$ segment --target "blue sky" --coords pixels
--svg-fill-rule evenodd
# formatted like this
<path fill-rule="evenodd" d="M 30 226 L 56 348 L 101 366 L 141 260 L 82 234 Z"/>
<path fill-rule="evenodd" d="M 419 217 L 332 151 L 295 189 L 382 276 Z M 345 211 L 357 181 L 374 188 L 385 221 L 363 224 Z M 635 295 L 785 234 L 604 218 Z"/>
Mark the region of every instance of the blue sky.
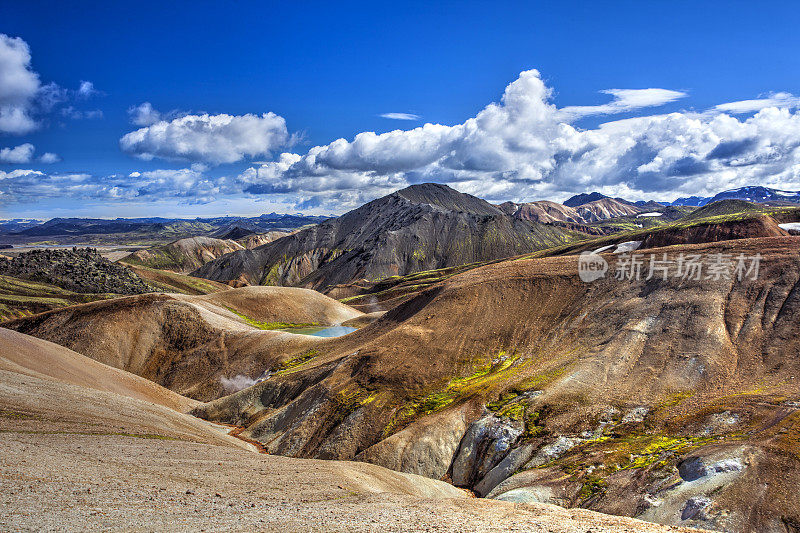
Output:
<path fill-rule="evenodd" d="M 794 141 L 800 59 L 800 34 L 795 30 L 800 7 L 796 2 L 460 2 L 456 3 L 206 2 L 7 2 L 0 6 L 0 30 L 10 54 L 27 47 L 30 62 L 0 61 L 0 108 L 4 105 L 3 86 L 21 67 L 39 80 L 36 89 L 6 97 L 6 110 L 21 110 L 29 122 L 0 128 L 0 217 L 256 214 L 267 211 L 341 212 L 396 188 L 422 181 L 439 181 L 491 200 L 565 199 L 570 193 L 594 189 L 641 198 L 666 199 L 751 183 L 800 188 L 800 155 Z M 510 105 L 501 98 L 517 79 L 517 103 L 533 98 L 535 105 Z M 360 132 L 383 133 L 398 129 L 407 133 L 353 141 Z M 660 89 L 664 92 L 608 94 L 609 89 Z M 158 114 L 132 115 L 130 110 L 147 102 Z M 388 113 L 416 115 L 415 121 L 383 118 Z M 714 106 L 755 99 L 760 103 L 720 108 Z M 413 130 L 428 123 L 452 129 Z M 56 154 L 58 162 L 42 162 L 45 153 Z M 624 146 L 612 153 L 604 144 Z M 137 138 L 120 139 L 145 128 Z M 601 108 L 616 98 L 619 106 Z M 533 68 L 536 76 L 520 76 Z"/>

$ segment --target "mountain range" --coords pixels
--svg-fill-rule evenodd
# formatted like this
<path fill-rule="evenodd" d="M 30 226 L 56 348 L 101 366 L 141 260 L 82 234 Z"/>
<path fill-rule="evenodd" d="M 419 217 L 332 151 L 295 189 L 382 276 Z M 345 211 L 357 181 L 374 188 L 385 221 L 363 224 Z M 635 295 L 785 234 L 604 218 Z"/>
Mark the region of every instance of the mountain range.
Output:
<path fill-rule="evenodd" d="M 760 186 L 748 186 L 724 191 L 712 197 L 703 197 L 695 196 L 677 199 L 670 205 L 701 206 L 718 201 L 732 199 L 760 203 L 774 203 L 778 204 L 791 203 L 800 203 L 800 191 L 786 191 Z"/>

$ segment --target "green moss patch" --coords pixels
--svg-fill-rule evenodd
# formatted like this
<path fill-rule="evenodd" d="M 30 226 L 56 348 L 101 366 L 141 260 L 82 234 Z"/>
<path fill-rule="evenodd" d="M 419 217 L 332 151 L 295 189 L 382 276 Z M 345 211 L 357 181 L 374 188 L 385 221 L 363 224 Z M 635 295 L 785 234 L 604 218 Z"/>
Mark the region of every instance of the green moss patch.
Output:
<path fill-rule="evenodd" d="M 300 369 L 298 368 L 319 356 L 319 351 L 315 349 L 311 349 L 298 356 L 282 362 L 272 367 L 271 371 L 276 375 L 284 375 Z"/>
<path fill-rule="evenodd" d="M 451 379 L 444 387 L 410 401 L 397 410 L 384 430 L 384 435 L 387 436 L 415 419 L 438 412 L 460 400 L 467 398 L 477 393 L 486 391 L 492 385 L 505 379 L 522 366 L 518 364 L 521 355 L 516 352 L 510 354 L 505 351 L 500 351 L 490 362 L 475 369 L 471 375 Z"/>
<path fill-rule="evenodd" d="M 301 323 L 269 322 L 258 321 L 243 314 L 229 307 L 226 307 L 227 309 L 241 318 L 248 324 L 259 329 L 266 330 L 287 330 L 304 328 L 317 327 L 321 326 L 317 323 Z"/>

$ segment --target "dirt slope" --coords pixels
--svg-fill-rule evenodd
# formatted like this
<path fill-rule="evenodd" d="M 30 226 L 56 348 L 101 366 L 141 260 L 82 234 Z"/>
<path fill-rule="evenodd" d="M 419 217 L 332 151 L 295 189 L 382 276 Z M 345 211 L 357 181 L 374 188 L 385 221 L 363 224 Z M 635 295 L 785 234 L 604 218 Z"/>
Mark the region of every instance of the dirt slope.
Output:
<path fill-rule="evenodd" d="M 587 512 L 574 513 L 552 506 L 520 506 L 499 502 L 478 501 L 447 484 L 362 463 L 341 463 L 292 459 L 254 453 L 248 445 L 205 422 L 148 401 L 123 395 L 159 388 L 142 379 L 86 359 L 63 348 L 7 330 L 0 330 L 0 493 L 0 529 L 77 531 L 98 530 L 264 530 L 401 531 L 411 529 L 461 530 L 466 522 L 474 531 L 490 531 L 497 526 L 564 532 L 586 531 L 662 531 L 636 521 Z M 176 395 L 164 390 L 148 397 L 156 400 Z M 127 386 L 139 382 L 142 389 Z"/>
<path fill-rule="evenodd" d="M 108 366 L 59 345 L 4 328 L 0 328 L 0 368 L 21 374 L 46 379 L 53 379 L 74 385 L 113 393 L 161 405 L 180 412 L 185 412 L 198 405 L 197 401 L 181 396 L 150 381 L 119 369 Z"/>
<path fill-rule="evenodd" d="M 239 376 L 252 380 L 297 350 L 310 350 L 321 340 L 315 337 L 259 329 L 259 325 L 268 322 L 332 325 L 362 314 L 344 305 L 311 290 L 273 287 L 246 287 L 203 296 L 157 294 L 116 299 L 65 308 L 5 323 L 7 327 L 60 344 L 103 363 L 137 374 L 184 395 L 203 400 L 219 397 L 226 391 L 222 380 Z"/>
<path fill-rule="evenodd" d="M 575 256 L 503 262 L 470 270 L 429 288 L 356 333 L 319 344 L 316 356 L 255 386 L 198 408 L 197 413 L 210 419 L 246 425 L 248 435 L 264 443 L 271 452 L 295 456 L 363 460 L 437 478 L 448 475 L 457 484 L 510 501 L 539 501 L 584 507 L 666 523 L 743 531 L 781 531 L 785 524 L 800 523 L 800 505 L 793 494 L 800 481 L 800 363 L 795 355 L 800 349 L 800 238 L 776 237 L 651 250 L 659 254 L 699 253 L 711 261 L 716 254 L 763 255 L 758 279 L 685 279 L 617 280 L 610 276 L 590 284 L 578 280 Z M 613 274 L 621 258 L 608 254 Z"/>

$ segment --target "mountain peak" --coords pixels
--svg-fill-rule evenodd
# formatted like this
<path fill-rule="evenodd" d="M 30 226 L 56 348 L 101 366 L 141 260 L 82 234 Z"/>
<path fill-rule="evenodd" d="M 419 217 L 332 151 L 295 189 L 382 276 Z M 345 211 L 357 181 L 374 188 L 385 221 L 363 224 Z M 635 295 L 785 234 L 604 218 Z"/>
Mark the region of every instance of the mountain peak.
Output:
<path fill-rule="evenodd" d="M 574 208 L 587 203 L 607 198 L 609 197 L 598 192 L 593 192 L 591 193 L 583 193 L 573 196 L 564 202 L 563 201 L 563 205 Z"/>
<path fill-rule="evenodd" d="M 503 214 L 501 210 L 484 200 L 468 194 L 462 193 L 444 184 L 432 183 L 424 183 L 409 186 L 392 194 L 417 204 L 426 204 L 452 211 L 458 211 L 476 214 L 495 215 Z"/>

